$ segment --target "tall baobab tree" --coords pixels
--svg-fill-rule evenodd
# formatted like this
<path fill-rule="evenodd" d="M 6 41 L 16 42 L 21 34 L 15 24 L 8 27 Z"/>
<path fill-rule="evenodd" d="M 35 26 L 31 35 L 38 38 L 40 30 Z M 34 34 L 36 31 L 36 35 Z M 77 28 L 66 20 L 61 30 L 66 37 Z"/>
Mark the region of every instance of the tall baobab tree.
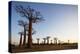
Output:
<path fill-rule="evenodd" d="M 19 32 L 18 34 L 20 34 L 20 40 L 19 45 L 21 48 L 22 44 L 22 38 L 23 32 Z"/>
<path fill-rule="evenodd" d="M 57 44 L 57 39 L 58 38 L 54 37 L 54 44 Z"/>
<path fill-rule="evenodd" d="M 23 45 L 24 47 L 26 44 L 26 33 L 28 24 L 22 20 L 20 20 L 19 19 L 18 24 L 24 28 L 24 34 Z"/>
<path fill-rule="evenodd" d="M 58 43 L 61 44 L 61 42 L 62 41 L 58 40 Z"/>
<path fill-rule="evenodd" d="M 44 42 L 45 45 L 46 42 L 46 38 L 43 38 Z"/>
<path fill-rule="evenodd" d="M 24 47 L 26 44 L 26 35 L 28 35 L 26 31 L 28 31 L 28 23 L 24 22 L 23 20 L 19 20 L 18 23 L 18 24 L 24 28 L 24 32 L 22 33 L 24 34 L 23 45 Z M 33 28 L 32 31 L 32 35 L 36 33 L 36 32 Z M 21 33 L 21 32 L 20 31 L 20 33 Z"/>
<path fill-rule="evenodd" d="M 51 39 L 51 43 L 52 45 L 52 41 Z"/>
<path fill-rule="evenodd" d="M 42 16 L 39 11 L 37 11 L 30 7 L 31 6 L 26 7 L 26 8 L 21 5 L 17 6 L 15 6 L 16 11 L 21 14 L 21 16 L 26 18 L 27 20 L 28 18 L 29 24 L 28 37 L 28 47 L 31 48 L 32 48 L 32 23 L 36 23 L 44 20 Z"/>
<path fill-rule="evenodd" d="M 37 44 L 39 44 L 39 40 L 41 39 L 37 38 Z"/>
<path fill-rule="evenodd" d="M 47 38 L 47 44 L 49 44 L 49 38 L 51 37 L 47 36 L 46 40 Z"/>

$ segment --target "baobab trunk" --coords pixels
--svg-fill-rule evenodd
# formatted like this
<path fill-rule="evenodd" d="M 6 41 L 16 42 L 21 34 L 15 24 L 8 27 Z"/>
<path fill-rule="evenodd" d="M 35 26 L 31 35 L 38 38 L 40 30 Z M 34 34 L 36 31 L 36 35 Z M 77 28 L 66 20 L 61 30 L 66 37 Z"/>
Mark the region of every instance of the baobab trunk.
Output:
<path fill-rule="evenodd" d="M 70 42 L 70 40 L 68 40 L 68 45 Z"/>
<path fill-rule="evenodd" d="M 29 22 L 29 26 L 28 37 L 28 48 L 32 48 L 32 20 L 30 18 Z"/>
<path fill-rule="evenodd" d="M 39 45 L 39 40 L 37 42 Z"/>
<path fill-rule="evenodd" d="M 54 44 L 57 44 L 57 38 L 55 36 L 54 40 Z"/>
<path fill-rule="evenodd" d="M 39 44 L 39 39 L 37 39 L 37 44 Z"/>
<path fill-rule="evenodd" d="M 23 42 L 23 46 L 26 46 L 26 30 L 24 25 L 24 37 Z"/>
<path fill-rule="evenodd" d="M 45 39 L 43 43 L 45 44 Z"/>
<path fill-rule="evenodd" d="M 19 47 L 23 46 L 22 45 L 22 34 L 20 34 L 20 40 Z"/>
<path fill-rule="evenodd" d="M 47 40 L 47 44 L 49 44 L 49 39 L 50 37 L 48 35 Z"/>
<path fill-rule="evenodd" d="M 42 38 L 44 39 L 44 45 L 46 41 L 46 38 Z"/>
<path fill-rule="evenodd" d="M 59 45 L 61 42 L 59 39 L 58 41 Z"/>
<path fill-rule="evenodd" d="M 49 38 L 51 37 L 47 37 L 47 44 L 49 44 Z"/>
<path fill-rule="evenodd" d="M 49 38 L 47 41 L 47 44 L 49 44 Z"/>

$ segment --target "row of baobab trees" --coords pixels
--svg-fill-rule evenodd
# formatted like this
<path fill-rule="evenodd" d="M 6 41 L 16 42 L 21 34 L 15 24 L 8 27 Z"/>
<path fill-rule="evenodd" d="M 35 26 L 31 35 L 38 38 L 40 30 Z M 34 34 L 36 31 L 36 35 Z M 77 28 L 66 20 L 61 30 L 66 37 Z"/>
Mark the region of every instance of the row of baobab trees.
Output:
<path fill-rule="evenodd" d="M 42 42 L 40 42 L 40 38 L 36 38 L 37 42 L 38 43 L 34 43 L 32 44 L 42 45 L 40 44 L 44 45 L 55 44 L 59 44 L 66 43 L 60 40 L 59 41 L 57 37 L 52 38 L 54 39 L 53 40 L 51 39 L 50 41 L 50 36 L 47 36 L 45 39 L 44 37 Z M 22 42 L 21 39 L 22 41 L 22 36 L 21 36 L 19 44 L 20 48 L 22 46 Z M 70 41 L 70 40 L 68 40 L 67 42 L 69 45 Z M 53 41 L 54 41 L 54 42 L 53 43 Z M 27 44 L 27 43 L 26 42 L 26 44 Z"/>
<path fill-rule="evenodd" d="M 25 48 L 26 44 L 26 36 L 28 36 L 27 44 L 28 48 L 32 48 L 32 35 L 33 35 L 37 32 L 32 28 L 34 27 L 32 27 L 34 23 L 38 23 L 39 22 L 44 21 L 43 16 L 39 13 L 41 12 L 37 11 L 29 6 L 25 7 L 24 7 L 21 5 L 16 5 L 14 6 L 17 13 L 19 13 L 22 18 L 26 18 L 26 20 L 20 20 L 18 21 L 18 25 L 22 27 L 23 29 L 23 31 L 19 32 L 20 36 L 20 41 L 19 46 L 22 46 L 22 44 Z M 47 37 L 47 38 L 43 38 L 44 42 L 45 45 L 46 39 L 47 39 L 47 44 L 49 44 L 49 38 L 51 37 Z M 57 44 L 57 38 L 54 38 L 54 43 Z M 37 38 L 37 42 L 39 45 L 39 40 L 41 39 Z M 22 35 L 23 37 L 23 45 L 22 42 Z M 51 42 L 52 44 L 52 39 Z M 60 42 L 60 41 L 59 40 L 59 42 Z"/>
<path fill-rule="evenodd" d="M 35 39 L 37 40 L 37 44 L 58 44 L 65 43 L 64 41 L 60 40 L 59 41 L 57 37 L 52 38 L 54 39 L 53 40 L 51 39 L 50 41 L 50 36 L 46 36 L 48 37 L 42 39 L 44 40 L 40 43 L 40 39 L 39 38 Z M 69 39 L 67 43 L 70 43 L 70 41 Z M 53 41 L 54 41 L 54 42 L 53 43 Z"/>
<path fill-rule="evenodd" d="M 26 46 L 26 35 L 28 37 L 27 42 L 27 44 L 28 48 L 32 48 L 32 35 L 36 33 L 36 32 L 33 28 L 33 24 L 36 23 L 37 24 L 39 22 L 44 21 L 43 17 L 40 13 L 40 12 L 34 9 L 29 6 L 24 7 L 23 5 L 15 5 L 14 8 L 16 11 L 16 12 L 20 14 L 20 15 L 23 19 L 23 20 L 19 20 L 18 23 L 18 25 L 22 27 L 23 29 L 24 30 L 19 29 L 22 31 L 19 32 L 20 36 L 20 42 L 19 46 L 23 45 L 24 47 Z M 23 44 L 22 43 L 22 35 L 23 37 Z M 24 18 L 25 18 L 26 19 L 24 19 Z"/>

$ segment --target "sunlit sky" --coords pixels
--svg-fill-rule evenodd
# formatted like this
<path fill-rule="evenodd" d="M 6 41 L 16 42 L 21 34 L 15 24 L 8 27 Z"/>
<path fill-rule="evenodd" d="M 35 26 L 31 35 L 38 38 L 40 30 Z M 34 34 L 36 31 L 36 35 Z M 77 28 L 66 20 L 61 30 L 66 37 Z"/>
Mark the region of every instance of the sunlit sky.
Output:
<path fill-rule="evenodd" d="M 19 43 L 20 34 L 19 36 L 18 32 L 23 31 L 23 28 L 18 25 L 18 20 L 26 20 L 26 21 L 28 20 L 24 17 L 21 17 L 20 14 L 18 14 L 14 8 L 15 5 L 21 5 L 26 8 L 28 5 L 32 7 L 34 9 L 38 11 L 40 11 L 40 12 L 45 20 L 45 21 L 35 24 L 33 24 L 34 31 L 35 29 L 37 31 L 36 34 L 35 34 L 32 36 L 33 40 L 33 42 L 36 42 L 36 38 L 40 38 L 40 42 L 42 42 L 44 37 L 50 36 L 51 37 L 50 40 L 52 39 L 52 41 L 54 37 L 57 37 L 59 41 L 60 40 L 66 42 L 69 40 L 71 41 L 69 42 L 77 42 L 78 40 L 78 6 L 76 5 L 72 5 L 58 4 L 50 4 L 36 3 L 22 2 L 12 2 L 12 9 L 11 13 L 12 11 L 11 18 L 11 24 L 12 28 L 11 26 L 12 31 L 11 29 L 12 37 L 12 43 Z"/>

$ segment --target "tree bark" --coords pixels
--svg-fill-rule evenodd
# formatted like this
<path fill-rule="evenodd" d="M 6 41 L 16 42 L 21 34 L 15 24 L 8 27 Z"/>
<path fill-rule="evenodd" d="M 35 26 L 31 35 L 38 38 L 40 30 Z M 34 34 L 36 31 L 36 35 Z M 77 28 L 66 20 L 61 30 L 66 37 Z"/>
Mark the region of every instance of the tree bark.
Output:
<path fill-rule="evenodd" d="M 24 25 L 24 35 L 23 46 L 26 46 L 26 30 Z"/>
<path fill-rule="evenodd" d="M 19 45 L 21 48 L 22 42 L 22 34 L 20 34 L 20 41 Z"/>
<path fill-rule="evenodd" d="M 47 39 L 47 44 L 49 44 L 49 39 Z"/>
<path fill-rule="evenodd" d="M 39 40 L 37 40 L 37 44 L 39 44 Z"/>
<path fill-rule="evenodd" d="M 29 26 L 28 37 L 28 48 L 32 48 L 32 20 L 30 18 L 29 22 Z"/>

